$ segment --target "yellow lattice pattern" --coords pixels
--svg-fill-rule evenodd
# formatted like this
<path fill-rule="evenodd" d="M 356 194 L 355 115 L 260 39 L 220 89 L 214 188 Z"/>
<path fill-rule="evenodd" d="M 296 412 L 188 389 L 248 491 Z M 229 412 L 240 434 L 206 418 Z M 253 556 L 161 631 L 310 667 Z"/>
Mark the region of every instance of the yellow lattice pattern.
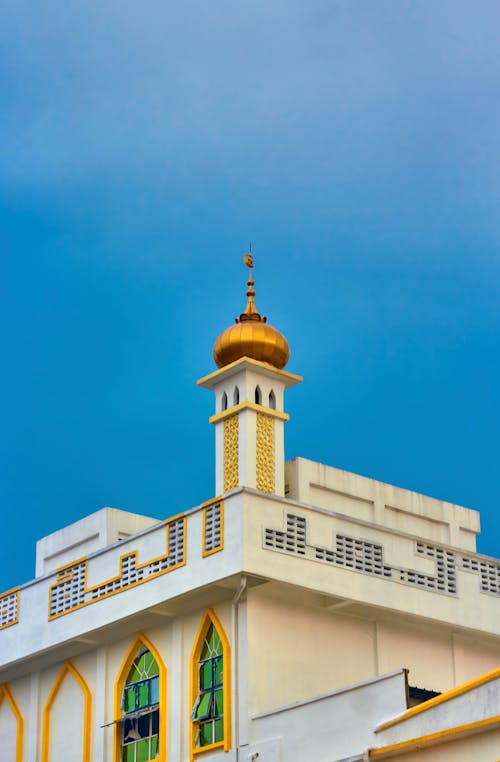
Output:
<path fill-rule="evenodd" d="M 257 489 L 267 493 L 274 493 L 275 489 L 275 465 L 274 428 L 274 419 L 270 416 L 261 413 L 257 413 L 256 446 L 256 481 Z"/>
<path fill-rule="evenodd" d="M 239 432 L 238 415 L 236 414 L 225 419 L 224 424 L 224 491 L 227 492 L 238 487 L 239 481 L 239 463 L 238 459 L 239 447 Z"/>

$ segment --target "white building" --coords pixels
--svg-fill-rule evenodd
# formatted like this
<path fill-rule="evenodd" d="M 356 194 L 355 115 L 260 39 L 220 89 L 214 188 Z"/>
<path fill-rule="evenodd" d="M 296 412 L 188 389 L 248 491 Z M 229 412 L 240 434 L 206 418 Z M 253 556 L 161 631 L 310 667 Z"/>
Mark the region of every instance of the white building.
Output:
<path fill-rule="evenodd" d="M 37 546 L 36 579 L 0 596 L 0 762 L 186 762 L 199 759 L 205 762 L 341 762 L 384 759 L 492 762 L 500 758 L 500 562 L 476 553 L 477 512 L 300 458 L 284 463 L 285 391 L 302 379 L 282 369 L 289 358 L 287 341 L 255 310 L 253 284 L 250 276 L 246 311 L 217 341 L 213 350 L 219 369 L 197 382 L 215 395 L 216 498 L 162 522 L 112 509 L 102 510 L 41 540 Z"/>

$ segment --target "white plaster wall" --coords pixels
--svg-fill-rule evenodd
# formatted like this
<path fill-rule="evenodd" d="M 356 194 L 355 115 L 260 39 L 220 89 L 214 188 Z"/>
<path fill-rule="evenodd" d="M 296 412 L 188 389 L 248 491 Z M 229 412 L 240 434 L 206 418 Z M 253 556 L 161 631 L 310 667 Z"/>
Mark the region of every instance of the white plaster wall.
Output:
<path fill-rule="evenodd" d="M 339 617 L 327 612 L 319 611 L 268 597 L 257 589 L 250 591 L 248 599 L 249 685 L 249 713 L 253 714 L 304 699 L 367 679 L 376 675 L 373 623 L 361 620 Z"/>
<path fill-rule="evenodd" d="M 486 643 L 480 644 L 475 639 L 455 634 L 453 637 L 454 651 L 456 684 L 460 684 L 468 681 L 480 675 L 497 668 L 500 664 L 500 644 L 495 645 Z"/>
<path fill-rule="evenodd" d="M 158 519 L 143 516 L 112 508 L 104 508 L 39 540 L 36 546 L 36 577 L 46 574 L 79 558 L 94 552 L 130 535 L 134 534 L 158 523 Z"/>
<path fill-rule="evenodd" d="M 282 708 L 252 718 L 252 737 L 248 752 L 243 758 L 253 759 L 252 754 L 258 753 L 258 762 L 329 762 L 345 758 L 363 751 L 370 746 L 375 739 L 373 730 L 381 718 L 397 714 L 405 707 L 405 687 L 404 672 L 400 672 L 359 685 L 297 705 Z M 274 749 L 269 748 L 269 739 L 275 740 Z"/>
<path fill-rule="evenodd" d="M 267 710 L 403 668 L 409 669 L 409 685 L 441 692 L 445 691 L 484 672 L 480 665 L 487 665 L 486 669 L 495 668 L 500 660 L 500 651 L 478 641 L 467 641 L 457 644 L 452 632 L 417 623 L 412 625 L 402 616 L 400 623 L 379 621 L 349 616 L 348 606 L 341 615 L 277 598 L 275 592 L 267 593 L 265 587 L 251 590 L 248 599 L 249 689 L 249 714 Z M 460 680 L 455 677 L 456 648 L 468 666 L 462 669 Z"/>
<path fill-rule="evenodd" d="M 397 568 L 435 577 L 437 573 L 437 560 L 417 553 L 417 538 L 401 535 L 380 525 L 364 523 L 359 519 L 352 519 L 259 494 L 244 493 L 244 569 L 251 573 L 332 596 L 343 597 L 371 607 L 377 607 L 401 616 L 408 615 L 441 623 L 451 628 L 475 629 L 499 637 L 500 633 L 500 596 L 481 593 L 479 574 L 460 569 L 460 551 L 453 551 L 456 565 L 457 594 L 443 594 L 399 580 Z M 315 557 L 315 546 L 335 550 L 335 537 L 337 533 L 353 538 L 382 545 L 384 563 L 394 567 L 392 578 L 366 573 L 335 564 L 322 562 Z M 264 539 L 265 530 L 286 531 L 286 517 L 288 512 L 306 519 L 307 548 L 303 555 L 285 550 L 267 548 Z"/>
<path fill-rule="evenodd" d="M 463 507 L 332 467 L 301 458 L 297 458 L 286 463 L 286 480 L 290 488 L 288 497 L 306 503 L 316 505 L 360 518 L 369 518 L 370 503 L 374 508 L 375 521 L 395 530 L 399 530 L 440 543 L 448 544 L 468 550 L 475 550 L 475 537 L 480 532 L 479 513 Z"/>
<path fill-rule="evenodd" d="M 390 755 L 391 762 L 493 762 L 500 758 L 500 728 L 495 730 L 474 735 L 422 749 L 417 749 L 409 752 Z"/>
<path fill-rule="evenodd" d="M 17 721 L 6 698 L 4 698 L 0 708 L 0 757 L 3 762 L 16 762 L 16 747 Z"/>
<path fill-rule="evenodd" d="M 48 762 L 82 762 L 84 731 L 84 698 L 81 687 L 73 675 L 67 672 L 53 701 L 50 713 L 50 738 Z"/>
<path fill-rule="evenodd" d="M 410 685 L 440 692 L 450 689 L 455 685 L 453 665 L 453 642 L 450 634 L 443 633 L 436 629 L 432 629 L 421 626 L 406 626 L 403 618 L 400 625 L 390 624 L 382 622 L 377 622 L 377 644 L 379 671 L 382 674 L 404 666 L 410 671 L 408 679 Z"/>

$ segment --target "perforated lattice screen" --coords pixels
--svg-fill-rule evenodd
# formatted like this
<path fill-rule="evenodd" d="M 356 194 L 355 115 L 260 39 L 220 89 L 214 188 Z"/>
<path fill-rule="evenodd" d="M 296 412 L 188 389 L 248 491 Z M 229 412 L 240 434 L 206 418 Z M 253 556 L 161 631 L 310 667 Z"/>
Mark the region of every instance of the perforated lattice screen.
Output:
<path fill-rule="evenodd" d="M 223 545 L 222 530 L 222 514 L 223 508 L 221 503 L 217 502 L 204 508 L 205 515 L 204 522 L 204 526 L 203 549 L 205 554 L 221 550 Z"/>
<path fill-rule="evenodd" d="M 0 598 L 0 629 L 7 627 L 16 623 L 18 619 L 18 607 L 19 593 L 17 590 L 3 595 Z"/>
<path fill-rule="evenodd" d="M 341 533 L 335 533 L 333 547 L 318 546 L 307 543 L 307 518 L 287 512 L 285 529 L 263 528 L 263 546 L 267 549 L 288 553 L 363 573 L 388 579 L 435 592 L 453 595 L 457 593 L 457 569 L 473 572 L 479 575 L 481 592 L 500 595 L 500 564 L 481 560 L 476 558 L 459 554 L 451 550 L 423 542 L 415 542 L 415 555 L 434 559 L 435 567 L 435 574 L 427 574 L 415 569 L 396 566 L 385 562 L 383 545 Z"/>
<path fill-rule="evenodd" d="M 132 551 L 121 558 L 120 575 L 92 588 L 86 588 L 86 578 L 88 561 L 85 559 L 80 562 L 66 568 L 58 574 L 56 584 L 51 587 L 49 595 L 49 618 L 53 618 L 128 588 L 176 568 L 185 562 L 185 519 L 182 517 L 170 522 L 167 526 L 168 540 L 168 551 L 166 555 L 141 564 L 137 564 L 137 551 Z"/>

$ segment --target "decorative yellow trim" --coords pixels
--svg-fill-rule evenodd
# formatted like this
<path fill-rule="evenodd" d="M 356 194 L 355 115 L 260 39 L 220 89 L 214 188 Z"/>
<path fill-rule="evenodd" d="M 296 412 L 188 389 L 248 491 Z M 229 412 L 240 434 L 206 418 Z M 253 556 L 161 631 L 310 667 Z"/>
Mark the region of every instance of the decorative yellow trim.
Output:
<path fill-rule="evenodd" d="M 190 685 L 190 714 L 198 695 L 198 666 L 205 636 L 211 623 L 213 624 L 221 640 L 223 651 L 223 692 L 224 714 L 223 720 L 224 728 L 224 737 L 223 741 L 199 748 L 195 746 L 196 731 L 198 723 L 190 719 L 190 756 L 191 762 L 199 755 L 222 747 L 226 753 L 231 747 L 231 653 L 229 641 L 222 625 L 213 609 L 208 608 L 203 617 L 195 639 L 191 654 Z"/>
<path fill-rule="evenodd" d="M 2 706 L 4 698 L 5 698 L 16 720 L 16 762 L 23 762 L 24 727 L 24 719 L 16 702 L 10 690 L 6 684 L 0 686 L 0 711 Z"/>
<path fill-rule="evenodd" d="M 224 480 L 224 492 L 228 492 L 233 489 L 236 489 L 239 485 L 239 418 L 236 414 L 224 420 L 223 443 L 223 458 Z"/>
<path fill-rule="evenodd" d="M 239 367 L 248 364 L 264 370 L 269 371 L 274 375 L 279 376 L 288 381 L 290 385 L 299 383 L 303 381 L 303 377 L 283 370 L 278 369 L 270 364 L 265 362 L 255 360 L 247 357 L 243 357 L 203 377 L 197 381 L 197 385 L 210 387 L 223 375 L 232 375 L 231 371 L 237 371 Z"/>
<path fill-rule="evenodd" d="M 67 675 L 71 674 L 82 690 L 84 702 L 82 762 L 90 762 L 91 756 L 91 734 L 92 694 L 87 684 L 82 676 L 69 660 L 63 666 L 50 692 L 43 711 L 42 722 L 42 762 L 49 762 L 50 744 L 50 715 L 53 703 L 62 684 Z"/>
<path fill-rule="evenodd" d="M 291 417 L 287 414 L 276 410 L 263 405 L 248 401 L 244 401 L 227 409 L 215 414 L 209 418 L 209 423 L 216 423 L 247 409 L 284 421 L 288 421 Z"/>
<path fill-rule="evenodd" d="M 121 762 L 122 738 L 122 728 L 121 723 L 116 721 L 121 719 L 121 701 L 126 678 L 141 646 L 146 647 L 152 654 L 158 665 L 159 673 L 159 755 L 153 762 L 166 762 L 167 758 L 167 668 L 158 650 L 153 644 L 143 633 L 139 633 L 130 647 L 122 663 L 115 683 L 114 694 L 114 747 L 113 758 L 114 762 Z"/>
<path fill-rule="evenodd" d="M 206 502 L 202 504 L 202 557 L 207 557 L 224 549 L 224 501 L 219 497 Z M 207 509 L 216 504 L 219 504 L 220 516 L 220 544 L 209 550 L 206 550 L 206 529 Z"/>
<path fill-rule="evenodd" d="M 257 414 L 256 425 L 256 485 L 257 489 L 263 492 L 271 494 L 275 493 L 275 455 L 274 432 L 274 422 L 272 418 L 259 411 Z"/>
<path fill-rule="evenodd" d="M 400 716 L 388 721 L 376 728 L 375 732 L 379 732 L 402 722 L 414 716 L 465 693 L 490 681 L 500 677 L 500 667 L 495 669 L 476 678 L 460 685 L 435 697 L 413 707 Z"/>
<path fill-rule="evenodd" d="M 90 587 L 87 586 L 88 565 L 88 559 L 83 557 L 56 569 L 56 582 L 49 587 L 48 604 L 48 621 L 53 620 L 111 596 L 125 591 L 168 573 L 186 564 L 186 546 L 187 538 L 185 514 L 179 514 L 166 521 L 166 541 L 167 555 L 163 555 L 138 564 L 138 550 L 132 550 L 122 554 L 119 559 L 120 571 L 116 576 Z M 74 572 L 67 570 L 85 562 L 84 575 L 84 583 L 83 594 L 86 595 L 98 589 L 121 579 L 123 572 L 123 564 L 125 559 L 134 556 L 136 560 L 135 569 L 139 570 L 156 562 L 168 559 L 170 525 L 183 518 L 183 560 L 167 568 L 154 573 L 120 588 L 108 592 L 60 612 L 51 615 L 50 608 L 53 589 L 57 588 L 62 584 L 72 580 Z"/>
<path fill-rule="evenodd" d="M 375 758 L 380 759 L 393 756 L 399 753 L 405 753 L 411 751 L 416 747 L 419 749 L 451 741 L 459 737 L 473 734 L 488 729 L 497 725 L 500 726 L 500 714 L 496 716 L 476 721 L 418 737 L 376 749 L 369 750 L 369 759 Z"/>
<path fill-rule="evenodd" d="M 6 604 L 4 603 L 5 599 L 15 596 L 15 615 L 13 619 L 7 621 L 3 624 L 0 624 L 0 630 L 1 630 L 14 625 L 18 623 L 19 619 L 19 611 L 20 591 L 20 587 L 18 586 L 6 591 L 0 595 L 0 615 L 4 616 L 8 613 L 8 609 L 4 607 Z"/>

